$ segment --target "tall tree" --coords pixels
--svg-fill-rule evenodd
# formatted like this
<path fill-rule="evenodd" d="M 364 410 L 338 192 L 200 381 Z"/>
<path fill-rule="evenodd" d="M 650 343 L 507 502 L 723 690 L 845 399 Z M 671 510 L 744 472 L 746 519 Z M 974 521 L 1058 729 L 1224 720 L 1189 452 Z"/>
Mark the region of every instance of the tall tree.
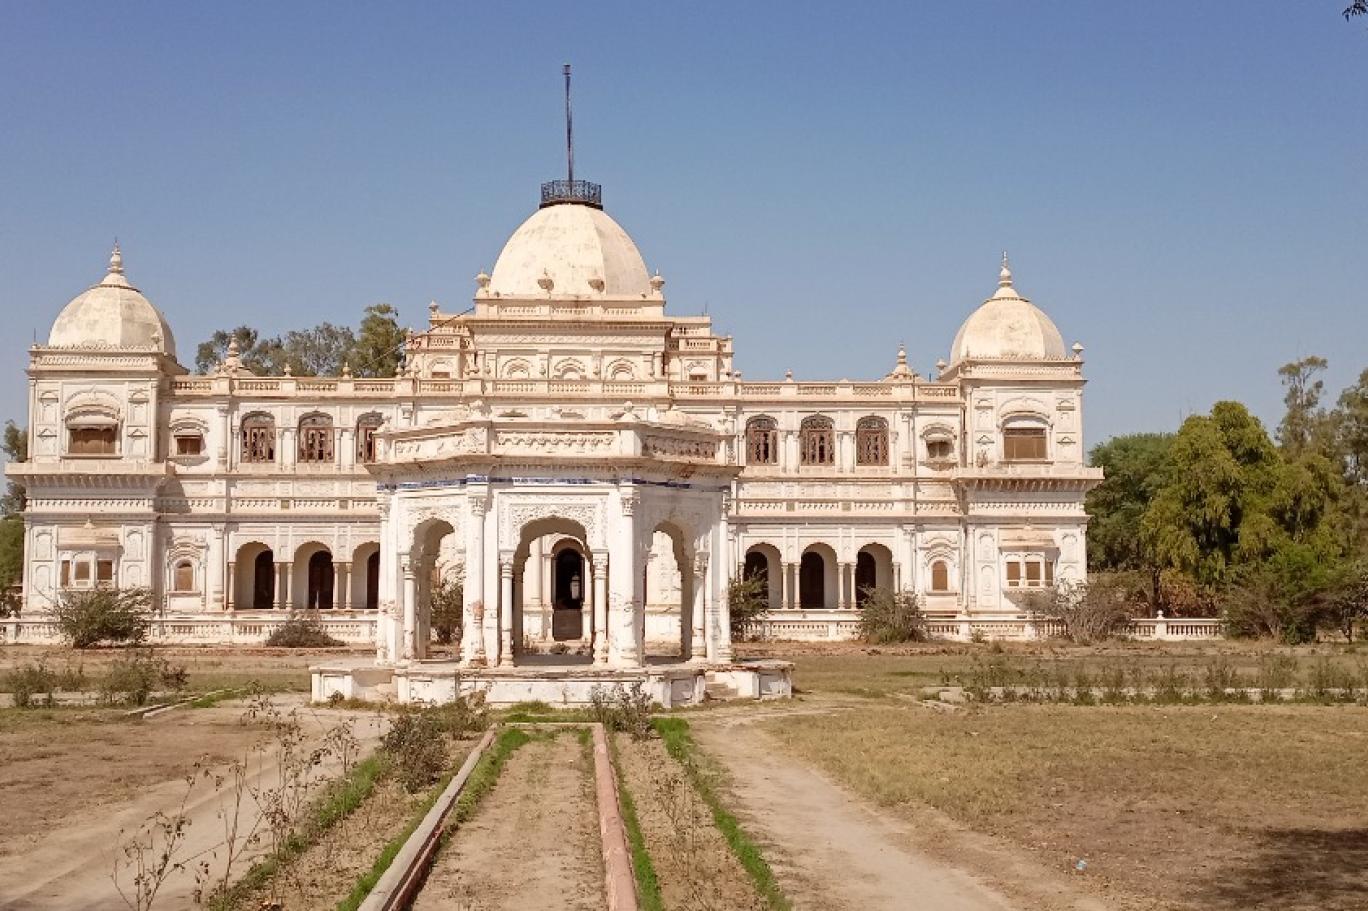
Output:
<path fill-rule="evenodd" d="M 240 356 L 249 356 L 257 345 L 258 335 L 256 330 L 244 325 L 231 330 L 216 330 L 210 338 L 197 346 L 195 360 L 195 371 L 200 374 L 207 374 L 214 370 L 225 359 L 231 341 L 236 339 Z"/>
<path fill-rule="evenodd" d="M 0 617 L 16 614 L 19 606 L 18 587 L 22 580 L 24 560 L 24 522 L 22 513 L 26 505 L 24 486 L 9 480 L 4 496 L 0 501 Z M 6 421 L 0 444 L 8 462 L 22 462 L 27 460 L 27 433 L 12 421 Z"/>
<path fill-rule="evenodd" d="M 1344 460 L 1346 476 L 1351 483 L 1359 487 L 1368 486 L 1368 370 L 1364 370 L 1359 376 L 1356 383 L 1345 389 L 1339 397 L 1335 411 L 1335 426 L 1340 452 Z"/>
<path fill-rule="evenodd" d="M 366 308 L 354 350 L 355 362 L 350 365 L 352 370 L 357 376 L 370 377 L 394 377 L 398 371 L 405 335 L 398 322 L 398 312 L 392 305 L 381 303 Z"/>
<path fill-rule="evenodd" d="M 1094 447 L 1090 455 L 1091 465 L 1104 469 L 1105 480 L 1088 494 L 1086 504 L 1090 518 L 1088 530 L 1088 553 L 1091 568 L 1102 571 L 1146 569 L 1151 562 L 1140 534 L 1140 523 L 1146 509 L 1167 480 L 1170 464 L 1170 453 L 1174 437 L 1172 433 L 1143 433 L 1116 437 Z"/>
<path fill-rule="evenodd" d="M 1315 449 L 1325 453 L 1331 448 L 1333 435 L 1329 432 L 1329 420 L 1320 400 L 1325 387 L 1323 380 L 1319 378 L 1329 365 L 1325 358 L 1317 356 L 1309 356 L 1282 366 L 1278 372 L 1285 391 L 1284 400 L 1286 410 L 1277 432 L 1279 443 L 1285 453 L 1294 458 L 1308 451 Z"/>
<path fill-rule="evenodd" d="M 344 363 L 351 359 L 357 338 L 351 329 L 324 322 L 310 329 L 289 331 L 284 337 L 283 344 L 285 359 L 294 374 L 305 376 L 336 376 L 340 374 Z"/>

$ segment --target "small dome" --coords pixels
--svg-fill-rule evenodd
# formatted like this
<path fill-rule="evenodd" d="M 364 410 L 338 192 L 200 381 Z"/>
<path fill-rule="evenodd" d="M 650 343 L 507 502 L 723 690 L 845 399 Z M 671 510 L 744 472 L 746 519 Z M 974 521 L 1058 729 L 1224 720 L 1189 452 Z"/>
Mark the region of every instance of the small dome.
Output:
<path fill-rule="evenodd" d="M 165 318 L 138 289 L 130 284 L 124 274 L 121 252 L 116 244 L 111 255 L 107 274 L 101 282 L 80 294 L 64 307 L 54 323 L 49 336 L 49 345 L 58 347 L 155 349 L 175 359 L 174 337 Z"/>
<path fill-rule="evenodd" d="M 970 315 L 960 328 L 952 344 L 951 363 L 970 358 L 1000 359 L 1062 359 L 1066 357 L 1066 349 L 1061 334 L 1049 317 L 1015 290 L 1005 253 L 997 292 Z"/>
<path fill-rule="evenodd" d="M 516 297 L 539 297 L 547 294 L 622 297 L 649 295 L 653 289 L 644 261 L 631 237 L 609 216 L 600 209 L 588 205 L 562 203 L 544 206 L 526 220 L 511 236 L 497 259 L 486 290 L 492 294 Z"/>

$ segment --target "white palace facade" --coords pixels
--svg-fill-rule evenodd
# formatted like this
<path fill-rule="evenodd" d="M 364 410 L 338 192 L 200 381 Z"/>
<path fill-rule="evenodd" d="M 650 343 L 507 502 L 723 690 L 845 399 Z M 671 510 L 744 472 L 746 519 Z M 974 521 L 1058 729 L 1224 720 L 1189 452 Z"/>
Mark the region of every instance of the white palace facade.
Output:
<path fill-rule="evenodd" d="M 864 591 L 879 587 L 917 592 L 942 635 L 1019 634 L 1025 627 L 1022 592 L 1086 575 L 1084 495 L 1102 476 L 1084 463 L 1082 346 L 1067 347 L 1051 319 L 1018 291 L 1005 259 L 991 296 L 969 312 L 933 379 L 912 372 L 901 349 L 888 375 L 859 381 L 743 380 L 734 366 L 733 339 L 715 334 L 709 317 L 668 313 L 662 277 L 649 273 L 633 240 L 602 208 L 599 186 L 579 180 L 544 184 L 541 206 L 512 234 L 490 274 L 477 275 L 472 308 L 453 315 L 432 304 L 426 329 L 410 334 L 396 378 L 255 376 L 233 350 L 206 376 L 182 367 L 169 321 L 134 285 L 116 248 L 103 279 L 68 303 L 28 361 L 30 459 L 7 470 L 28 489 L 23 613 L 5 627 L 9 640 L 35 641 L 52 635 L 45 617 L 62 592 L 103 585 L 149 587 L 158 606 L 158 635 L 187 642 L 257 641 L 291 609 L 318 608 L 335 636 L 375 644 L 382 668 L 422 661 L 429 652 L 427 596 L 441 573 L 463 573 L 465 630 L 457 663 L 465 667 L 515 667 L 522 655 L 580 654 L 593 666 L 640 666 L 649 654 L 725 664 L 732 659 L 724 593 L 737 571 L 764 577 L 771 609 L 766 630 L 779 638 L 842 638 L 852 634 Z"/>

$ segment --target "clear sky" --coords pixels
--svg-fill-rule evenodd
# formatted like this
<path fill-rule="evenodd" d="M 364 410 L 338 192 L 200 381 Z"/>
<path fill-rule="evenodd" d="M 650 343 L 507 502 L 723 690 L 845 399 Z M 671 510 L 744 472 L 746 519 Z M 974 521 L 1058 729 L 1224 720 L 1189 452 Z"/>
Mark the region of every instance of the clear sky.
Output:
<path fill-rule="evenodd" d="M 528 4 L 35 3 L 10 0 L 0 32 L 0 416 L 25 417 L 24 353 L 71 297 L 101 277 L 112 237 L 119 236 L 129 276 L 170 318 L 184 363 L 211 330 L 245 322 L 270 333 L 327 320 L 355 324 L 364 305 L 391 301 L 410 325 L 422 324 L 430 298 L 459 311 L 513 229 L 534 209 L 539 181 L 562 175 L 561 63 L 574 63 L 578 175 L 603 183 L 606 205 L 664 277 L 671 312 L 711 312 L 720 331 L 736 335 L 737 364 L 748 378 L 870 378 L 889 370 L 900 339 L 923 375 L 944 355 L 961 320 L 994 289 L 1000 250 L 1010 250 L 1018 287 L 1087 349 L 1089 442 L 1124 432 L 1175 428 L 1181 417 L 1228 396 L 1246 401 L 1271 425 L 1281 412 L 1276 367 L 1307 352 L 1329 357 L 1332 397 L 1368 363 L 1368 25 L 1339 18 L 1346 0 L 1079 2 Z"/>

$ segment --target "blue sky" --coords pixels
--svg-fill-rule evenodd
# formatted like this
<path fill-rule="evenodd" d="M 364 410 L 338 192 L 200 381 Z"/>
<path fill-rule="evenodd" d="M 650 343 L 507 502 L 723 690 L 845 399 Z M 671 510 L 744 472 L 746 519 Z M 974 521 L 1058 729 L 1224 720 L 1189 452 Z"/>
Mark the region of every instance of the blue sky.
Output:
<path fill-rule="evenodd" d="M 0 39 L 0 417 L 24 417 L 24 353 L 70 297 L 101 277 L 112 237 L 120 237 L 130 278 L 170 317 L 185 362 L 212 329 L 246 322 L 271 333 L 327 320 L 354 323 L 365 305 L 387 300 L 418 326 L 431 298 L 461 310 L 508 235 L 534 208 L 538 183 L 562 173 L 560 64 L 575 64 L 577 172 L 604 185 L 605 203 L 664 277 L 671 312 L 711 312 L 720 331 L 735 335 L 739 366 L 748 378 L 873 378 L 890 368 L 899 339 L 924 375 L 947 350 L 959 323 L 994 287 L 1000 250 L 1010 250 L 1018 287 L 1087 349 L 1089 441 L 1128 431 L 1167 429 L 1221 397 L 1244 400 L 1272 425 L 1281 411 L 1276 367 L 1307 352 L 1329 357 L 1332 395 L 1368 364 L 1368 23 L 1345 24 L 1339 0 L 1147 3 L 979 3 L 208 4 L 10 3 Z"/>

